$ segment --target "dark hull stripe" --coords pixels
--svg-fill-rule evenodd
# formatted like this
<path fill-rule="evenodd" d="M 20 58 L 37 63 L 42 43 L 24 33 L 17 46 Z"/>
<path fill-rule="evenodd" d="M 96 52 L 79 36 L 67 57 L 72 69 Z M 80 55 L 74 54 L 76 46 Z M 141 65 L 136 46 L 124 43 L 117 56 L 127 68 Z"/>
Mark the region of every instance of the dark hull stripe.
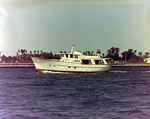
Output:
<path fill-rule="evenodd" d="M 101 66 L 97 67 L 84 67 L 85 65 L 81 65 L 83 66 L 70 66 L 70 67 L 83 68 L 106 68 Z M 64 66 L 68 67 L 68 65 L 56 65 L 59 66 Z M 109 65 L 106 64 L 102 66 L 110 66 L 111 68 L 111 65 Z M 86 65 L 86 66 L 87 66 L 88 65 Z"/>

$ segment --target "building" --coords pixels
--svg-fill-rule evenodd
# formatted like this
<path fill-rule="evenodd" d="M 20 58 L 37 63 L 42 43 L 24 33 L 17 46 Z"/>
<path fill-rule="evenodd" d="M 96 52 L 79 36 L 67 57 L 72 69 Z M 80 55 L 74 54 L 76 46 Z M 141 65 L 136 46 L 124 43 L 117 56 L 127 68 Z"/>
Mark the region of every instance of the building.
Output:
<path fill-rule="evenodd" d="M 150 63 L 150 58 L 149 58 L 142 59 L 145 61 L 143 62 Z"/>

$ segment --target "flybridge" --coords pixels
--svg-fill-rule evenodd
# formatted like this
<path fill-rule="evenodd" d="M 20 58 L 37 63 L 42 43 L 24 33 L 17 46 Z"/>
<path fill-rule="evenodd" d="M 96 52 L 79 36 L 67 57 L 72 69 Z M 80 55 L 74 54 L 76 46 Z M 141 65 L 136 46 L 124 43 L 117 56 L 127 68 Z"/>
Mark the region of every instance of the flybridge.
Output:
<path fill-rule="evenodd" d="M 80 53 L 82 52 L 74 51 L 73 55 L 72 53 L 67 54 L 69 53 L 58 53 L 59 55 L 62 59 L 67 58 L 81 58 L 82 54 Z"/>
<path fill-rule="evenodd" d="M 73 59 L 71 58 L 77 59 L 82 57 L 82 55 L 80 51 L 74 51 L 74 54 L 73 51 L 75 45 L 74 43 L 71 49 L 70 53 L 58 53 L 62 60 L 67 59 Z"/>
<path fill-rule="evenodd" d="M 83 54 L 79 51 L 76 51 L 76 49 L 73 53 L 74 45 L 75 47 L 74 43 L 71 49 L 71 52 L 69 53 L 58 53 L 61 59 L 60 61 L 67 62 L 77 62 L 83 64 L 94 65 L 107 64 L 107 63 L 104 58 L 101 58 L 100 55 L 100 50 L 98 49 L 97 51 L 98 55 L 97 56 L 93 56 L 81 55 Z"/>

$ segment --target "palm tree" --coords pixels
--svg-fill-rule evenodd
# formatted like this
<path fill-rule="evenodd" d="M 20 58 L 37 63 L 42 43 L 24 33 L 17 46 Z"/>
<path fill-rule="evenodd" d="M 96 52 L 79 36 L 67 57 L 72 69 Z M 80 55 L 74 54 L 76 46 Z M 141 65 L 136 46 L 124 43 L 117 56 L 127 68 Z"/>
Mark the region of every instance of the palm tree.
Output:
<path fill-rule="evenodd" d="M 54 53 L 50 52 L 49 57 L 51 59 L 53 59 L 53 54 Z"/>
<path fill-rule="evenodd" d="M 140 58 L 142 56 L 142 52 L 139 52 Z"/>
<path fill-rule="evenodd" d="M 38 55 L 39 54 L 39 50 L 37 50 Z"/>
<path fill-rule="evenodd" d="M 110 55 L 114 55 L 115 51 L 115 47 L 113 47 L 110 49 L 112 54 Z"/>
<path fill-rule="evenodd" d="M 107 52 L 107 53 L 108 58 L 111 54 L 111 51 L 109 49 Z"/>
<path fill-rule="evenodd" d="M 28 50 L 24 49 L 24 52 L 27 53 L 27 51 Z"/>
<path fill-rule="evenodd" d="M 21 53 L 24 54 L 24 50 L 22 49 L 21 48 Z"/>
<path fill-rule="evenodd" d="M 119 47 L 115 48 L 115 54 L 118 54 L 119 52 L 119 48 L 117 48 Z"/>
<path fill-rule="evenodd" d="M 89 51 L 86 51 L 86 56 L 88 52 Z"/>
<path fill-rule="evenodd" d="M 91 51 L 92 55 L 94 52 L 95 51 Z"/>
<path fill-rule="evenodd" d="M 97 54 L 100 54 L 101 53 L 100 49 L 97 49 Z"/>
<path fill-rule="evenodd" d="M 136 57 L 136 54 L 137 50 L 134 50 L 134 54 Z"/>
<path fill-rule="evenodd" d="M 90 56 L 90 51 L 88 51 L 88 55 Z"/>
<path fill-rule="evenodd" d="M 34 50 L 34 55 L 36 52 L 36 50 Z"/>
<path fill-rule="evenodd" d="M 18 53 L 20 53 L 20 50 L 18 50 Z"/>
<path fill-rule="evenodd" d="M 30 51 L 31 56 L 32 55 L 32 51 Z"/>
<path fill-rule="evenodd" d="M 104 59 L 104 53 L 102 54 L 103 56 Z"/>
<path fill-rule="evenodd" d="M 145 52 L 145 55 L 148 56 L 149 54 L 149 52 Z"/>

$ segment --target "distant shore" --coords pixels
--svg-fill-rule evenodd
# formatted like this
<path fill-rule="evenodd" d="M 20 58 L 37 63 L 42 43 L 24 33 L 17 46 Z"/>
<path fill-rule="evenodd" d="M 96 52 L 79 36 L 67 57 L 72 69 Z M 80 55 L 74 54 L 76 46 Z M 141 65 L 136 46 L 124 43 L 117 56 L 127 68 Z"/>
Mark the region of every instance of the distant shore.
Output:
<path fill-rule="evenodd" d="M 34 68 L 36 66 L 32 63 L 0 63 L 0 68 Z"/>
<path fill-rule="evenodd" d="M 112 63 L 112 67 L 135 67 L 146 66 L 150 66 L 150 63 Z"/>
<path fill-rule="evenodd" d="M 0 63 L 0 68 L 33 68 L 36 66 L 32 63 Z M 135 67 L 146 66 L 144 67 L 150 66 L 150 63 L 112 63 L 112 67 Z"/>

